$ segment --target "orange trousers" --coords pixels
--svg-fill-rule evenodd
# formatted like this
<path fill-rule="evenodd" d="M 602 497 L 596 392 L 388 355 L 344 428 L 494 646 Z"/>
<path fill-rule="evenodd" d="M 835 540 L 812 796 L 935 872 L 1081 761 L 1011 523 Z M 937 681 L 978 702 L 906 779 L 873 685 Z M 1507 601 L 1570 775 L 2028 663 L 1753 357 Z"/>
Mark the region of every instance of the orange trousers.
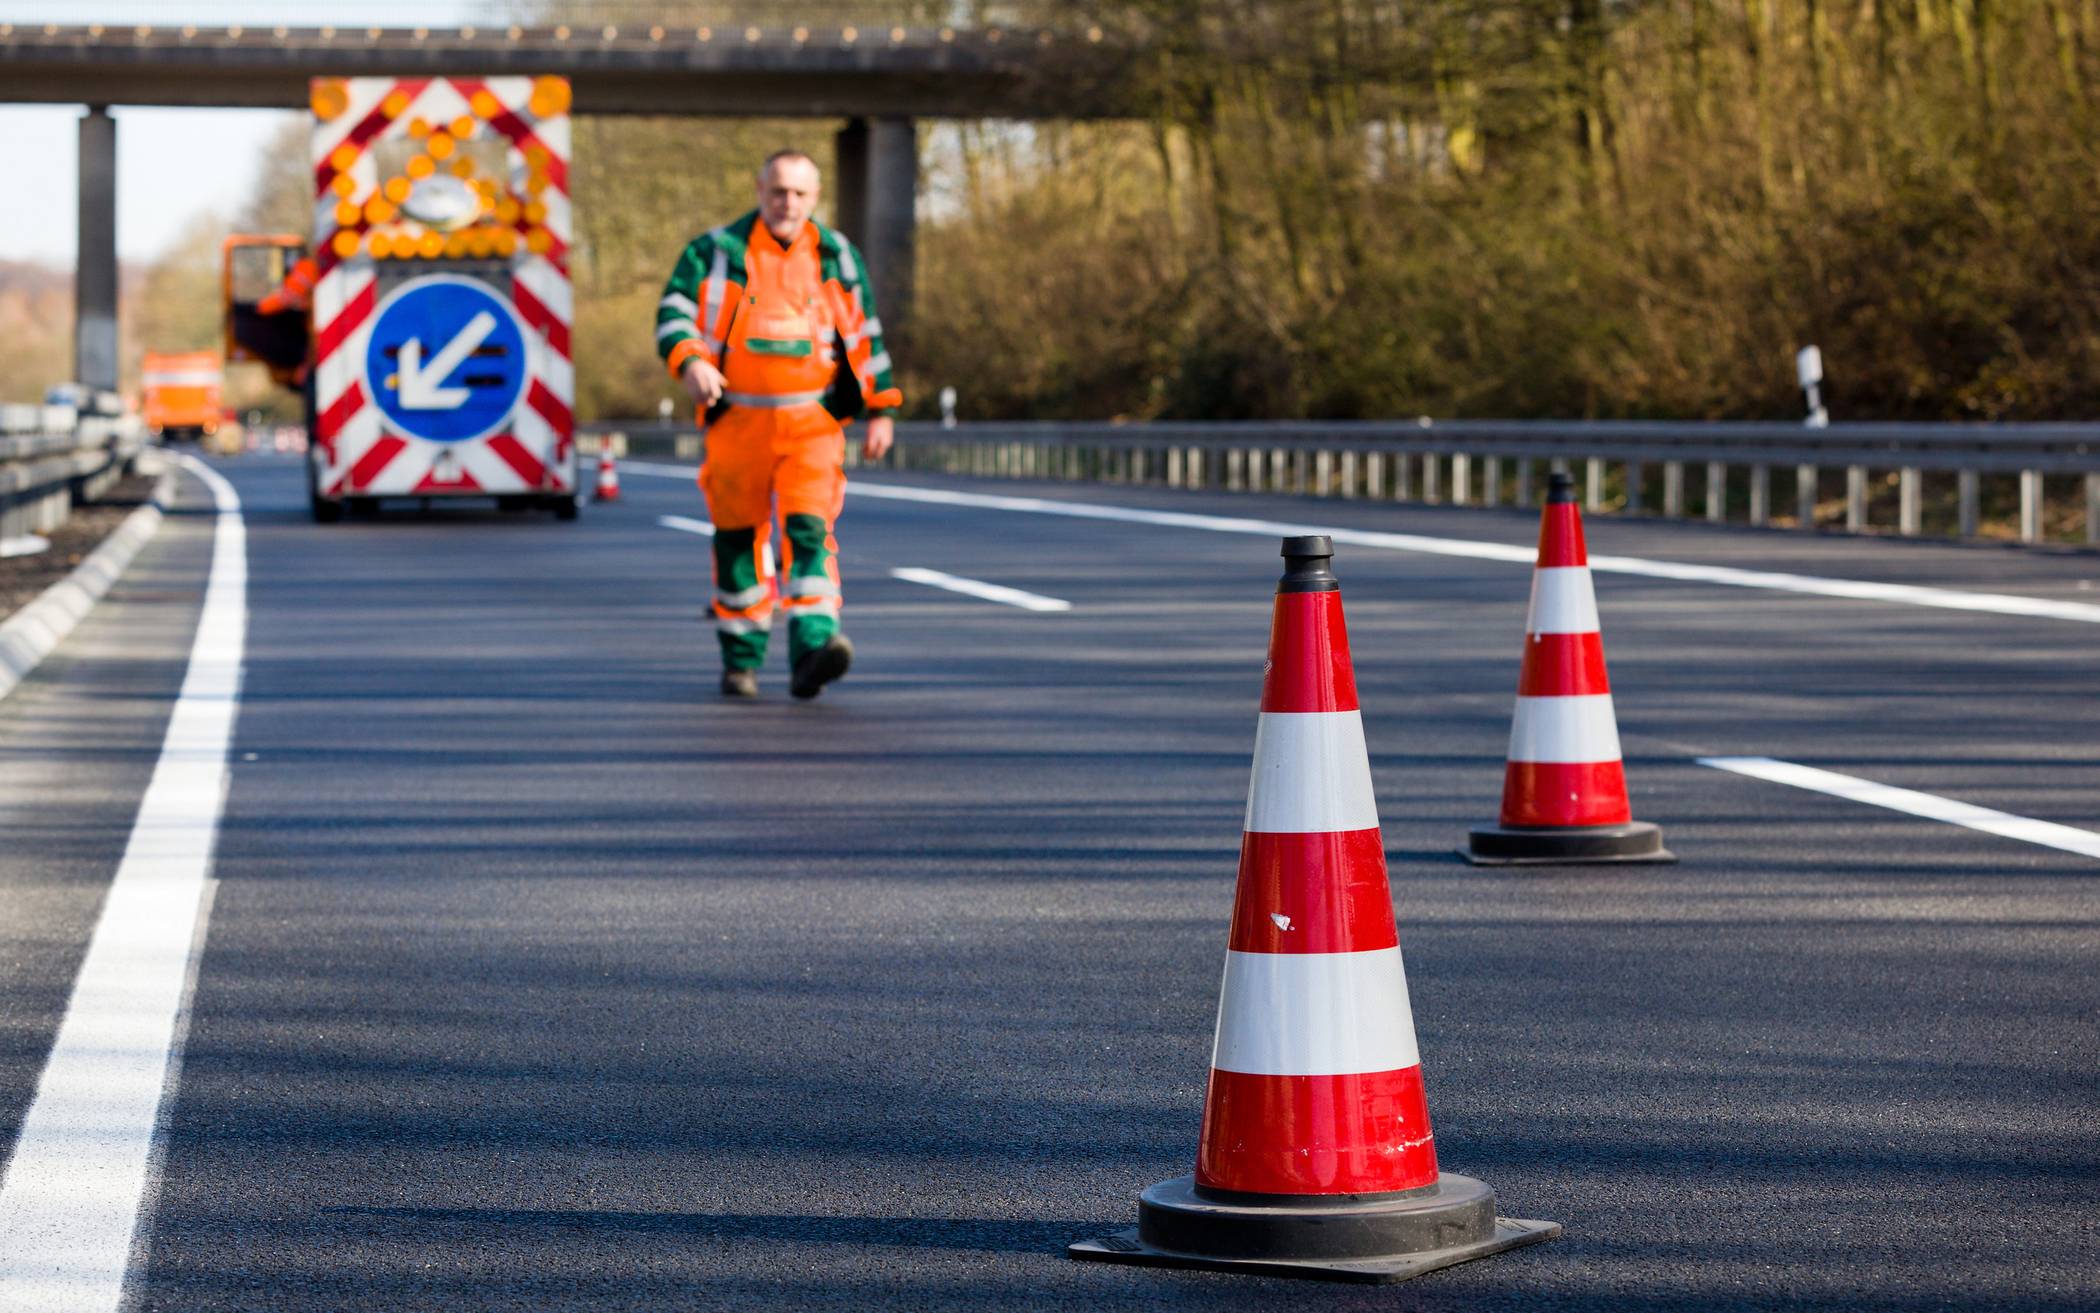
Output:
<path fill-rule="evenodd" d="M 733 406 L 706 430 L 706 457 L 698 478 L 714 527 L 714 613 L 725 664 L 731 670 L 763 665 L 775 607 L 775 585 L 766 552 L 776 508 L 783 524 L 783 579 L 778 588 L 778 606 L 788 614 L 791 661 L 822 645 L 838 630 L 840 594 L 834 526 L 844 497 L 844 435 L 839 423 L 818 403 L 776 408 Z"/>

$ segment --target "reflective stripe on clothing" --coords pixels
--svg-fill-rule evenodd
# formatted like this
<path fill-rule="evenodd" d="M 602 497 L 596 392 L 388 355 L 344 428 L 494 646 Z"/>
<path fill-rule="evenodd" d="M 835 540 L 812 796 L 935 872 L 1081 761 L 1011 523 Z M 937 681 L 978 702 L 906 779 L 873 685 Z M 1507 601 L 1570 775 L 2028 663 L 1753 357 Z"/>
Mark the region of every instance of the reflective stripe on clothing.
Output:
<path fill-rule="evenodd" d="M 723 233 L 718 229 L 715 235 L 718 243 L 715 249 L 705 291 L 705 309 L 701 321 L 711 349 L 719 355 L 720 343 L 713 337 L 720 327 L 718 322 L 726 292 L 728 261 L 727 249 L 721 244 Z"/>
<path fill-rule="evenodd" d="M 699 330 L 695 322 L 689 319 L 675 319 L 666 321 L 659 325 L 656 335 L 659 341 L 671 335 L 680 333 L 697 334 Z"/>
<path fill-rule="evenodd" d="M 759 409 L 780 409 L 822 402 L 827 394 L 820 390 L 772 395 L 730 391 L 722 393 L 722 400 L 731 405 Z"/>
<path fill-rule="evenodd" d="M 756 606 L 770 595 L 768 585 L 762 582 L 751 587 L 738 591 L 726 591 L 718 589 L 715 595 L 718 606 L 732 610 L 740 611 Z"/>
<path fill-rule="evenodd" d="M 665 294 L 660 301 L 660 307 L 681 311 L 687 317 L 696 316 L 699 312 L 699 305 L 690 298 L 676 292 Z"/>
<path fill-rule="evenodd" d="M 769 633 L 772 626 L 771 615 L 755 617 L 716 617 L 716 627 L 721 634 L 740 636 L 755 633 Z"/>
<path fill-rule="evenodd" d="M 821 574 L 789 579 L 783 595 L 788 599 L 808 599 L 840 596 L 839 583 Z"/>
<path fill-rule="evenodd" d="M 796 598 L 783 601 L 783 607 L 790 615 L 791 619 L 821 615 L 834 619 L 838 619 L 841 603 L 837 597 L 829 598 Z"/>

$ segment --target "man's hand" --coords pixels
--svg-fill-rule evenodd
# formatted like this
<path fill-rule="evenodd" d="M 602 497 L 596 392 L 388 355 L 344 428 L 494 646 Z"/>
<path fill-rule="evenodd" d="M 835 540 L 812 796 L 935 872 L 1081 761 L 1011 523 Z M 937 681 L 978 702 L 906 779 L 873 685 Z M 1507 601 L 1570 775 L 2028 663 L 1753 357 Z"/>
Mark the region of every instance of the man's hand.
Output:
<path fill-rule="evenodd" d="M 881 459 L 892 447 L 894 440 L 893 421 L 887 416 L 878 416 L 868 420 L 868 425 L 861 449 L 863 459 L 871 462 Z"/>
<path fill-rule="evenodd" d="M 718 369 L 704 360 L 696 358 L 687 362 L 681 374 L 681 380 L 697 411 L 703 413 L 720 399 L 726 387 L 726 380 Z"/>

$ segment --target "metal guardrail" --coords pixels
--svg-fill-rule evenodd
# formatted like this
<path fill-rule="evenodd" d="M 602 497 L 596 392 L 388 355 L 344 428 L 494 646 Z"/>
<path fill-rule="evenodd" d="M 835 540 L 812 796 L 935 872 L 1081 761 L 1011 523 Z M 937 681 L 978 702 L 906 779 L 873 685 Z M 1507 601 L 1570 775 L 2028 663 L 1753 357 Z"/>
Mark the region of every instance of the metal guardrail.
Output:
<path fill-rule="evenodd" d="M 2025 542 L 2072 538 L 2100 545 L 2100 424 L 1978 424 L 1846 423 L 1815 429 L 1789 423 L 1637 421 L 1424 421 L 1355 421 L 902 424 L 886 467 L 996 477 L 1069 480 L 1483 506 L 1532 504 L 1547 466 L 1576 474 L 1589 510 L 1756 525 L 1976 538 L 2003 518 L 2006 534 Z M 603 422 L 584 426 L 586 450 L 596 450 L 597 435 L 618 434 L 625 449 L 697 457 L 700 437 L 690 426 Z"/>
<path fill-rule="evenodd" d="M 70 407 L 0 405 L 0 540 L 47 533 L 63 523 L 77 503 L 99 499 L 122 476 L 145 445 L 145 436 L 135 418 L 81 417 Z"/>

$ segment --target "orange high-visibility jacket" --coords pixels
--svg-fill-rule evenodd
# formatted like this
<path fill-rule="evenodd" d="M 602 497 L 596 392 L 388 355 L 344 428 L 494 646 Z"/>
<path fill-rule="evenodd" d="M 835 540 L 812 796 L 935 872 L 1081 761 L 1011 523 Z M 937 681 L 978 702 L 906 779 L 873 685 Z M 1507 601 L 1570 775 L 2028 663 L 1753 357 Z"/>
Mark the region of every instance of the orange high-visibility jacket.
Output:
<path fill-rule="evenodd" d="M 319 276 L 318 266 L 312 258 L 302 257 L 291 268 L 280 286 L 262 298 L 255 307 L 261 314 L 276 314 L 294 310 L 304 311 L 310 308 L 312 293 Z"/>
<path fill-rule="evenodd" d="M 811 220 L 785 251 L 764 227 L 756 210 L 693 239 L 679 256 L 660 301 L 656 324 L 658 350 L 674 378 L 696 357 L 721 369 L 728 381 L 728 404 L 765 404 L 786 397 L 818 398 L 836 418 L 888 410 L 902 405 L 862 257 L 844 236 Z"/>

